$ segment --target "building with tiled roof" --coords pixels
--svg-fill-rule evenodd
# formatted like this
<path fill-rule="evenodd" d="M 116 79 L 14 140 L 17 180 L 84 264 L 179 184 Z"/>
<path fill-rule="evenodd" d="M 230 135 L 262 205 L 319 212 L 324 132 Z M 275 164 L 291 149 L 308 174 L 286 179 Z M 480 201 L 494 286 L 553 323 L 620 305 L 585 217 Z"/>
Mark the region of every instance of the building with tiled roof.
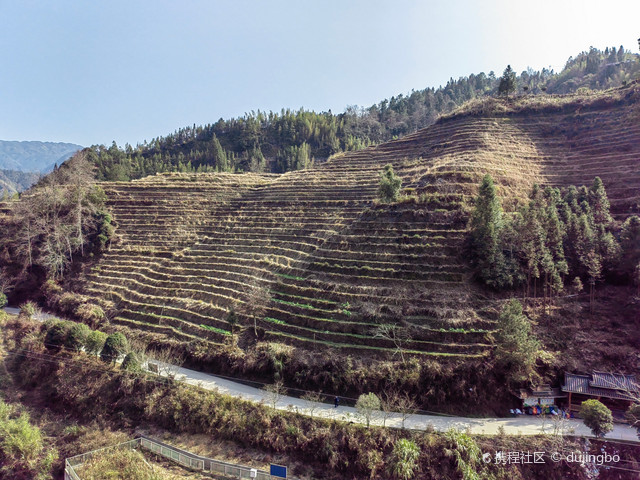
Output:
<path fill-rule="evenodd" d="M 626 409 L 630 403 L 640 400 L 640 387 L 634 375 L 600 372 L 594 372 L 590 375 L 583 375 L 573 374 L 565 372 L 565 381 L 560 389 L 568 395 L 569 410 L 573 407 L 575 409 L 579 408 L 582 401 L 593 398 L 601 401 L 613 409 Z"/>

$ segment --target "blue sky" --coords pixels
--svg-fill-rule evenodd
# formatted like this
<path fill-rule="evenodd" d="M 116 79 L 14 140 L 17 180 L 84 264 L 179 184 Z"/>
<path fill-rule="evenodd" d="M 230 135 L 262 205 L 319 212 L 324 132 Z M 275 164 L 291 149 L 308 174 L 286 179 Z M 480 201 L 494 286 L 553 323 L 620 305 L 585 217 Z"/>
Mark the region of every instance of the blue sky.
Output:
<path fill-rule="evenodd" d="M 187 125 L 210 123 L 258 109 L 279 110 L 284 107 L 340 112 L 348 105 L 368 106 L 398 93 L 445 84 L 449 78 L 493 70 L 499 74 L 509 62 L 519 73 L 528 66 L 561 68 L 567 58 L 593 45 L 599 48 L 622 45 L 637 53 L 640 33 L 640 1 L 628 1 L 484 1 L 326 0 L 322 1 L 200 0 L 167 1 L 161 0 L 58 1 L 0 0 L 0 139 L 74 142 L 84 145 L 115 142 L 136 144 Z"/>

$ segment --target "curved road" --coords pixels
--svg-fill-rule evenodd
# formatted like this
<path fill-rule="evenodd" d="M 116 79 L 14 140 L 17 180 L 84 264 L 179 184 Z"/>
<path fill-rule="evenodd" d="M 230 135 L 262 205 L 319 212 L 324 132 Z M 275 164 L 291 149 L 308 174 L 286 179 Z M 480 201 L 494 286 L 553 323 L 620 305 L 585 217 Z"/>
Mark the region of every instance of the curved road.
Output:
<path fill-rule="evenodd" d="M 521 415 L 514 418 L 475 418 L 416 414 L 408 417 L 405 423 L 406 428 L 421 430 L 431 426 L 438 431 L 444 431 L 453 428 L 476 434 L 498 434 L 501 426 L 508 435 L 536 435 L 545 433 L 550 434 L 554 432 L 554 423 L 550 416 L 544 420 L 538 416 Z M 266 392 L 260 389 L 208 374 L 180 367 L 170 366 L 166 368 L 160 368 L 160 375 L 174 374 L 177 380 L 209 390 L 214 390 L 250 401 L 272 404 L 272 400 Z M 314 416 L 358 423 L 365 423 L 355 408 L 343 406 L 336 408 L 325 403 L 310 402 L 299 398 L 284 396 L 277 401 L 276 408 L 283 410 L 292 410 L 307 415 L 313 414 Z M 614 424 L 614 430 L 605 438 L 636 442 L 639 441 L 635 429 L 625 424 Z M 565 424 L 564 433 L 587 437 L 593 437 L 589 429 L 579 419 L 568 419 Z M 400 428 L 402 424 L 402 415 L 395 413 L 386 418 L 386 426 Z M 373 419 L 372 424 L 383 425 L 383 418 Z"/>
<path fill-rule="evenodd" d="M 477 418 L 415 414 L 406 418 L 405 427 L 411 429 L 422 430 L 433 427 L 436 431 L 445 431 L 452 428 L 476 434 L 498 434 L 501 427 L 507 435 L 533 435 L 554 433 L 554 422 L 549 416 L 545 419 L 538 416 L 521 415 L 514 418 Z M 151 362 L 159 365 L 158 374 L 164 376 L 172 375 L 181 382 L 251 401 L 261 403 L 272 404 L 272 397 L 263 390 L 209 374 L 158 362 Z M 365 423 L 355 408 L 344 406 L 335 407 L 325 403 L 311 402 L 295 397 L 281 396 L 276 404 L 276 408 L 283 410 L 291 410 L 306 415 L 357 423 Z M 605 438 L 634 442 L 639 442 L 636 430 L 625 424 L 615 424 L 613 430 Z M 570 419 L 565 422 L 562 432 L 567 435 L 574 435 L 586 437 L 593 437 L 590 431 L 580 420 Z M 402 417 L 398 412 L 390 415 L 384 420 L 386 426 L 397 428 L 402 427 Z M 383 425 L 383 418 L 379 416 L 371 421 L 373 425 Z M 18 308 L 5 308 L 5 312 L 16 315 L 20 312 Z M 48 314 L 42 314 L 40 321 L 52 316 Z"/>

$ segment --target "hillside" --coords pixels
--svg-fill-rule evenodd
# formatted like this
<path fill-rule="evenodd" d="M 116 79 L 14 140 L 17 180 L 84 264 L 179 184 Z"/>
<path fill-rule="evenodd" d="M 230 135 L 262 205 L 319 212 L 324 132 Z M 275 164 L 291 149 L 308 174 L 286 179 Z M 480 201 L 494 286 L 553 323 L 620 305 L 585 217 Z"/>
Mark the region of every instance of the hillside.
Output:
<path fill-rule="evenodd" d="M 500 78 L 493 72 L 481 72 L 456 79 L 451 78 L 444 87 L 430 87 L 392 96 L 368 107 L 349 106 L 341 113 L 283 109 L 279 112 L 250 112 L 241 117 L 220 120 L 211 124 L 181 128 L 173 133 L 135 146 L 100 145 L 92 147 L 92 159 L 98 167 L 98 179 L 116 181 L 135 179 L 161 172 L 268 172 L 279 173 L 306 168 L 314 163 L 323 162 L 333 154 L 356 150 L 407 135 L 433 124 L 440 115 L 447 114 L 468 101 L 497 95 Z M 516 94 L 522 96 L 543 97 L 549 94 L 587 93 L 621 86 L 636 78 L 640 72 L 639 56 L 621 47 L 602 50 L 593 48 L 568 59 L 561 71 L 528 69 L 517 76 Z"/>
<path fill-rule="evenodd" d="M 508 103 L 498 99 L 477 104 L 404 138 L 362 150 L 341 154 L 314 168 L 277 175 L 243 174 L 162 174 L 131 182 L 103 182 L 119 238 L 77 285 L 110 311 L 114 323 L 161 334 L 186 342 L 205 338 L 212 345 L 222 345 L 231 335 L 234 312 L 247 328 L 241 342 L 250 342 L 255 329 L 260 338 L 312 349 L 330 347 L 357 354 L 390 354 L 396 351 L 394 339 L 373 336 L 377 325 L 403 319 L 416 327 L 411 340 L 401 343 L 402 350 L 420 356 L 460 359 L 485 355 L 490 351 L 495 327 L 494 305 L 481 288 L 470 282 L 470 270 L 461 254 L 466 231 L 468 203 L 484 173 L 492 173 L 507 205 L 524 196 L 534 183 L 559 186 L 589 184 L 596 175 L 601 177 L 608 191 L 614 216 L 619 220 L 640 211 L 640 170 L 637 166 L 640 143 L 639 109 L 640 86 L 636 83 L 628 87 L 590 96 L 555 97 L 540 101 L 524 98 Z M 395 205 L 376 205 L 379 171 L 389 162 L 403 179 L 405 198 Z"/>
<path fill-rule="evenodd" d="M 0 170 L 0 199 L 4 194 L 12 195 L 18 192 L 21 192 L 27 189 L 41 178 L 42 174 L 38 172 L 26 172 L 14 170 Z"/>
<path fill-rule="evenodd" d="M 82 146 L 68 143 L 57 142 L 23 141 L 10 141 L 0 140 L 0 169 L 7 170 L 13 170 L 25 172 L 39 172 L 46 173 L 52 170 L 56 163 L 59 165 L 66 160 L 75 152 L 83 148 Z"/>

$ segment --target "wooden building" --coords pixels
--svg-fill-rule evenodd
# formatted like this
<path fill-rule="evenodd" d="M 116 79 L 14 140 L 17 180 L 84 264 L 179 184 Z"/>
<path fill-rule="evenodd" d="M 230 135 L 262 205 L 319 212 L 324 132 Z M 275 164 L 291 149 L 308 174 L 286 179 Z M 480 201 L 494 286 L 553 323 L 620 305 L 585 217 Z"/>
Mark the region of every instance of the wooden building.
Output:
<path fill-rule="evenodd" d="M 565 372 L 565 380 L 561 390 L 568 395 L 568 410 L 578 411 L 583 401 L 590 399 L 595 399 L 600 401 L 612 410 L 625 412 L 634 401 L 640 400 L 640 386 L 637 382 L 634 375 L 617 374 L 617 373 L 594 372 L 590 375 L 578 375 Z"/>

